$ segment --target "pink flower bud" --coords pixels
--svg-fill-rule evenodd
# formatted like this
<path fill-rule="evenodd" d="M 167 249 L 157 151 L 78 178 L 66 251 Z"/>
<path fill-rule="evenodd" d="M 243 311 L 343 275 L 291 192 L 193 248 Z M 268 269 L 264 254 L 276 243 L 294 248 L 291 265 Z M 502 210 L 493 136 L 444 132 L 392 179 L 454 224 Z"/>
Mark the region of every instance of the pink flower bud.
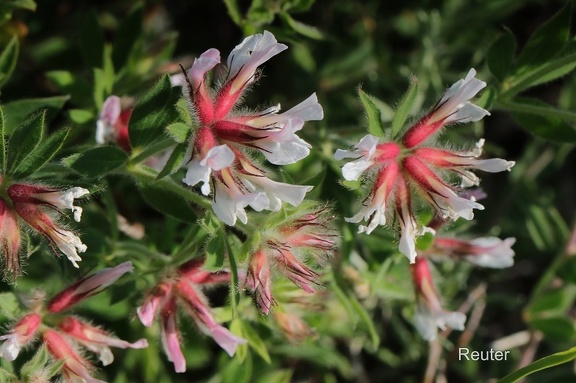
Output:
<path fill-rule="evenodd" d="M 151 326 L 155 316 L 159 309 L 164 303 L 166 299 L 170 296 L 172 288 L 172 283 L 164 282 L 160 282 L 152 291 L 146 298 L 144 302 L 141 306 L 137 308 L 137 314 L 142 324 L 147 327 Z"/>
<path fill-rule="evenodd" d="M 62 370 L 62 374 L 65 381 L 70 382 L 75 382 L 82 381 L 86 383 L 106 383 L 106 382 L 96 379 L 91 376 L 91 372 L 94 368 L 86 359 L 82 358 L 79 353 L 66 339 L 66 338 L 57 331 L 48 329 L 42 335 L 48 350 L 56 360 L 60 360 L 65 361 Z"/>
<path fill-rule="evenodd" d="M 16 214 L 6 204 L 4 200 L 0 199 L 0 243 L 3 251 L 4 277 L 6 278 L 10 272 L 15 277 L 20 274 L 20 259 L 19 255 L 21 236 Z"/>
<path fill-rule="evenodd" d="M 22 347 L 26 345 L 35 335 L 42 321 L 40 316 L 34 312 L 25 316 L 18 321 L 10 333 L 0 336 L 0 340 L 4 341 L 0 346 L 0 357 L 2 357 L 9 361 L 12 361 L 16 359 Z"/>
<path fill-rule="evenodd" d="M 50 241 L 53 251 L 57 254 L 56 248 L 63 252 L 76 268 L 80 267 L 76 263 L 82 260 L 78 254 L 86 251 L 87 247 L 81 242 L 80 238 L 70 231 L 65 229 L 57 223 L 47 214 L 39 208 L 39 205 L 30 203 L 15 202 L 14 207 L 19 216 L 25 220 L 33 229 L 37 231 Z"/>
<path fill-rule="evenodd" d="M 206 285 L 219 284 L 229 282 L 230 278 L 230 274 L 226 271 L 215 273 L 201 269 L 204 263 L 204 258 L 195 258 L 179 267 L 178 272 L 181 277 L 189 281 L 190 283 L 198 285 Z"/>
<path fill-rule="evenodd" d="M 47 206 L 57 210 L 66 209 L 70 209 L 74 214 L 75 221 L 79 222 L 81 217 L 82 208 L 73 205 L 75 199 L 82 197 L 90 193 L 88 190 L 80 187 L 76 187 L 63 191 L 56 189 L 43 186 L 23 184 L 14 184 L 9 187 L 8 193 L 11 199 L 17 203 L 38 204 Z"/>
<path fill-rule="evenodd" d="M 48 310 L 53 313 L 58 313 L 73 306 L 81 301 L 102 291 L 112 284 L 124 274 L 133 270 L 132 262 L 125 262 L 112 268 L 106 268 L 81 279 L 62 291 L 50 300 L 48 304 Z"/>
<path fill-rule="evenodd" d="M 100 360 L 104 366 L 109 365 L 114 359 L 110 347 L 114 347 L 123 349 L 127 348 L 140 349 L 148 346 L 147 339 L 141 339 L 133 343 L 128 342 L 117 338 L 109 334 L 105 331 L 97 327 L 92 326 L 74 317 L 66 317 L 59 325 L 60 330 L 77 341 L 89 350 L 98 354 Z"/>
<path fill-rule="evenodd" d="M 430 251 L 442 255 L 465 259 L 471 263 L 484 267 L 503 268 L 512 266 L 514 262 L 513 258 L 515 254 L 511 247 L 515 242 L 516 238 L 506 238 L 504 241 L 496 237 L 483 237 L 470 240 L 463 240 L 452 238 L 436 238 Z"/>
<path fill-rule="evenodd" d="M 173 362 L 176 373 L 182 373 L 186 371 L 186 362 L 180 347 L 179 336 L 177 324 L 177 310 L 175 298 L 171 297 L 164 305 L 161 311 L 161 339 L 164 351 L 165 351 L 169 361 Z"/>

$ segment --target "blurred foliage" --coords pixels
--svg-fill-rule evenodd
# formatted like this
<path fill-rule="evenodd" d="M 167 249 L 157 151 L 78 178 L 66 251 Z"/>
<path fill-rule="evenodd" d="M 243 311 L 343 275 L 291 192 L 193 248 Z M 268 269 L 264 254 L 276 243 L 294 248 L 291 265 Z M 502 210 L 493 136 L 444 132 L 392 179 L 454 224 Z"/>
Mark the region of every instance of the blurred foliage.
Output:
<path fill-rule="evenodd" d="M 450 382 L 481 382 L 510 374 L 533 351 L 533 360 L 568 349 L 576 340 L 576 254 L 574 250 L 576 142 L 576 41 L 570 27 L 575 12 L 571 2 L 535 0 L 469 1 L 465 0 L 353 1 L 274 0 L 174 1 L 56 1 L 0 0 L 0 81 L 3 131 L 9 150 L 2 149 L 3 174 L 11 177 L 87 187 L 95 194 L 78 227 L 89 250 L 83 255 L 82 272 L 131 260 L 136 274 L 80 306 L 79 314 L 91 318 L 123 338 L 149 337 L 151 346 L 144 350 L 114 350 L 117 362 L 98 371 L 99 378 L 111 382 L 327 382 L 416 382 L 426 375 L 427 365 Z M 209 47 L 226 53 L 247 35 L 265 30 L 273 32 L 290 49 L 264 66 L 265 79 L 246 99 L 248 105 L 281 103 L 290 107 L 304 96 L 317 91 L 326 119 L 301 131 L 301 136 L 315 148 L 308 158 L 284 168 L 283 176 L 300 184 L 314 184 L 313 199 L 330 202 L 340 217 L 352 216 L 361 193 L 359 183 L 341 181 L 339 164 L 331 157 L 336 148 L 348 148 L 368 130 L 374 135 L 396 134 L 403 124 L 420 116 L 446 88 L 473 66 L 488 85 L 479 102 L 493 114 L 482 122 L 450 130 L 442 140 L 469 143 L 485 136 L 489 154 L 517 161 L 511 174 L 485 175 L 482 186 L 489 197 L 474 223 L 453 223 L 450 231 L 517 238 L 515 266 L 501 271 L 478 269 L 455 262 L 436 263 L 437 287 L 447 305 L 454 309 L 472 298 L 469 317 L 477 310 L 482 319 L 472 333 L 448 333 L 429 345 L 413 330 L 414 296 L 407 259 L 397 253 L 395 236 L 380 228 L 371 236 L 355 235 L 355 226 L 338 219 L 342 237 L 339 251 L 322 281 L 326 289 L 305 298 L 289 283 L 275 283 L 276 311 L 303 319 L 310 331 L 305 337 L 288 331 L 281 315 L 262 316 L 237 288 L 210 291 L 218 322 L 229 322 L 233 332 L 249 340 L 232 359 L 182 319 L 187 372 L 177 375 L 161 350 L 157 327 L 144 328 L 133 321 L 135 308 L 165 269 L 203 253 L 214 270 L 227 265 L 223 253 L 232 253 L 231 259 L 242 261 L 250 248 L 235 231 L 225 231 L 202 212 L 210 202 L 179 183 L 192 121 L 166 74 L 176 74 Z M 35 254 L 49 251 L 48 246 L 29 240 L 25 274 L 16 285 L 1 284 L 0 319 L 7 326 L 18 317 L 21 293 L 39 287 L 53 293 L 79 276 L 65 261 Z M 105 99 L 114 93 L 135 106 L 130 124 L 131 154 L 112 146 L 95 146 L 95 124 Z M 458 361 L 456 347 L 487 350 L 505 341 L 512 350 L 510 360 L 498 362 Z M 2 359 L 0 373 L 30 381 L 30 367 L 45 357 L 45 349 L 27 350 L 12 364 Z M 527 377 L 527 382 L 573 382 L 573 365 L 566 364 Z M 144 240 L 131 239 L 119 229 L 118 214 L 145 228 Z M 176 147 L 166 166 L 156 172 L 145 161 L 168 147 Z M 488 292 L 474 301 L 472 292 L 486 282 Z M 518 345 L 507 336 L 526 335 Z M 437 346 L 440 358 L 430 357 Z"/>

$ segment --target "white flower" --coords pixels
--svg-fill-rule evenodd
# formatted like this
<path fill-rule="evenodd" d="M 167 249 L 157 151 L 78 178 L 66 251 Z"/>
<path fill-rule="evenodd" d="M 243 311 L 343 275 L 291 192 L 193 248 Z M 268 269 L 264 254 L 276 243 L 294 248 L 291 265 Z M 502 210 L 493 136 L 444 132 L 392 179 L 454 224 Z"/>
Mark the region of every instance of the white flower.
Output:
<path fill-rule="evenodd" d="M 374 156 L 379 141 L 378 137 L 370 135 L 365 135 L 360 141 L 356 146 L 355 144 L 356 150 L 345 150 L 337 149 L 334 155 L 336 160 L 341 160 L 345 158 L 354 158 L 357 160 L 349 162 L 343 166 L 342 170 L 343 176 L 346 180 L 357 180 L 359 176 L 371 166 L 374 164 Z"/>
<path fill-rule="evenodd" d="M 466 77 L 453 84 L 444 94 L 438 104 L 439 105 L 431 114 L 427 123 L 435 123 L 433 122 L 444 120 L 444 124 L 453 123 L 457 122 L 462 123 L 477 121 L 490 114 L 489 112 L 467 101 L 473 97 L 482 89 L 486 86 L 485 82 L 475 78 L 476 71 L 471 68 Z"/>
<path fill-rule="evenodd" d="M 215 198 L 212 207 L 218 219 L 226 224 L 231 226 L 235 225 L 237 217 L 242 223 L 247 224 L 247 216 L 245 210 L 246 206 L 250 206 L 257 211 L 261 211 L 269 207 L 270 201 L 264 193 L 243 193 L 236 187 L 231 188 L 219 183 L 216 186 Z"/>
<path fill-rule="evenodd" d="M 299 206 L 305 197 L 306 193 L 312 190 L 314 186 L 309 186 L 293 185 L 274 181 L 264 176 L 244 176 L 243 179 L 245 185 L 252 191 L 259 191 L 265 194 L 269 201 L 269 210 L 276 211 L 280 209 L 283 201 L 295 206 Z"/>
<path fill-rule="evenodd" d="M 263 34 L 254 34 L 244 39 L 243 42 L 235 47 L 230 54 L 227 61 L 227 65 L 229 69 L 229 77 L 233 80 L 231 86 L 231 92 L 234 93 L 243 88 L 254 81 L 254 74 L 257 68 L 272 57 L 287 49 L 286 45 L 278 43 L 273 34 L 265 30 Z"/>
<path fill-rule="evenodd" d="M 511 247 L 516 242 L 516 238 L 506 238 L 504 241 L 496 237 L 484 237 L 469 241 L 470 249 L 470 254 L 464 255 L 467 261 L 482 267 L 499 268 L 504 268 L 512 266 L 514 262 L 513 258 L 515 254 Z"/>
<path fill-rule="evenodd" d="M 258 139 L 254 144 L 264 155 L 269 162 L 278 165 L 292 164 L 308 156 L 310 152 L 311 145 L 296 135 L 295 133 L 303 128 L 304 121 L 298 118 L 294 118 L 287 121 L 281 129 L 265 131 L 264 130 L 259 134 L 262 138 Z"/>
<path fill-rule="evenodd" d="M 62 192 L 58 191 L 50 192 L 42 192 L 34 193 L 34 197 L 35 197 L 39 200 L 47 203 L 61 209 L 65 208 L 69 209 L 73 212 L 75 221 L 80 223 L 81 217 L 82 211 L 83 211 L 81 207 L 73 205 L 75 199 L 82 197 L 91 193 L 86 189 L 79 187 L 75 187 Z"/>
<path fill-rule="evenodd" d="M 204 195 L 210 194 L 210 179 L 212 171 L 218 171 L 231 165 L 234 159 L 234 154 L 230 148 L 226 145 L 220 145 L 210 149 L 202 160 L 197 158 L 190 161 L 188 165 L 188 169 L 185 177 L 182 181 L 188 185 L 193 186 L 202 181 L 203 183 L 201 190 Z"/>
<path fill-rule="evenodd" d="M 415 325 L 418 331 L 425 340 L 432 341 L 437 337 L 438 328 L 444 331 L 447 327 L 452 329 L 462 331 L 465 327 L 466 315 L 459 312 L 453 312 L 441 310 L 431 310 L 429 306 L 423 302 L 420 302 L 415 316 Z"/>

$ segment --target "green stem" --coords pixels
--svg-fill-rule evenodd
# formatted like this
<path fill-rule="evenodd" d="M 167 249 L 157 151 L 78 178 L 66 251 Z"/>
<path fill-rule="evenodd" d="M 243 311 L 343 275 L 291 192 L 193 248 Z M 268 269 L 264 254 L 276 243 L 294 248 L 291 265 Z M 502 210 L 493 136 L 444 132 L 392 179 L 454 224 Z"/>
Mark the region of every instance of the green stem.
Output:
<path fill-rule="evenodd" d="M 156 181 L 156 179 L 158 172 L 152 169 L 137 165 L 129 166 L 124 169 L 139 180 L 148 183 L 154 183 L 158 186 L 170 191 L 195 204 L 205 209 L 211 209 L 211 202 L 207 199 L 199 195 L 187 188 L 166 177 Z"/>
<path fill-rule="evenodd" d="M 237 289 L 238 284 L 239 286 L 238 277 L 238 270 L 236 260 L 233 254 L 229 243 L 226 239 L 227 237 L 224 225 L 221 225 L 221 236 L 222 234 L 226 244 L 226 250 L 228 254 L 230 265 L 231 271 L 230 288 L 230 292 L 232 313 L 233 319 L 238 318 L 238 309 L 239 295 Z"/>
<path fill-rule="evenodd" d="M 556 118 L 560 118 L 564 120 L 569 120 L 576 121 L 576 113 L 570 111 L 557 109 L 553 108 L 534 105 L 529 105 L 517 102 L 500 100 L 495 104 L 495 109 L 504 110 L 511 112 L 515 112 L 524 113 L 543 116 L 548 117 Z"/>

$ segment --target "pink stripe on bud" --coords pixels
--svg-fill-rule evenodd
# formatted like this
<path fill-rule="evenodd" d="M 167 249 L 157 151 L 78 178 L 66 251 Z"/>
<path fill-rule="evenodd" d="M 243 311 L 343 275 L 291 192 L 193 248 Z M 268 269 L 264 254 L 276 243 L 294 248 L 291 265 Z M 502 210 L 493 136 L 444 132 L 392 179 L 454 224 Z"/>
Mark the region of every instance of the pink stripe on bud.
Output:
<path fill-rule="evenodd" d="M 0 244 L 3 251 L 4 275 L 5 279 L 10 272 L 15 277 L 20 274 L 20 256 L 19 256 L 21 237 L 17 217 L 13 210 L 9 208 L 4 200 L 0 199 Z"/>
<path fill-rule="evenodd" d="M 133 267 L 131 262 L 126 262 L 112 268 L 107 268 L 99 271 L 78 281 L 62 291 L 49 301 L 48 306 L 48 310 L 53 313 L 58 313 L 73 306 L 81 301 L 102 291 L 112 284 L 124 274 L 132 271 Z"/>

